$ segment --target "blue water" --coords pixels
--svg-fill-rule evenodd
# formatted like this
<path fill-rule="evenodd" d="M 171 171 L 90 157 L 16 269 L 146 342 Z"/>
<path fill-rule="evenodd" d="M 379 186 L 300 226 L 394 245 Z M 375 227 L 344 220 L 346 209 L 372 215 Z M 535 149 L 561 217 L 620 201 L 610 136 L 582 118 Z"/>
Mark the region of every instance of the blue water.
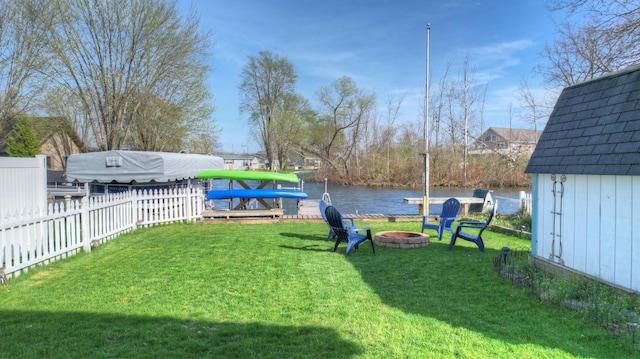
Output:
<path fill-rule="evenodd" d="M 375 188 L 359 186 L 338 186 L 332 185 L 327 188 L 333 205 L 337 207 L 342 213 L 356 214 L 390 214 L 394 215 L 407 214 L 418 214 L 418 205 L 404 203 L 404 198 L 421 198 L 423 194 L 421 189 L 417 190 L 384 188 Z M 500 213 L 509 214 L 516 212 L 519 207 L 519 189 L 499 189 L 492 192 L 494 199 L 498 200 Z M 432 188 L 429 193 L 430 197 L 471 197 L 473 189 L 448 189 Z M 304 190 L 311 199 L 320 199 L 324 191 L 324 183 L 304 183 Z M 295 209 L 295 200 L 284 203 L 285 213 Z M 441 205 L 432 204 L 429 208 L 429 213 L 441 213 Z"/>
<path fill-rule="evenodd" d="M 344 214 L 376 214 L 397 215 L 418 214 L 418 205 L 404 203 L 404 198 L 421 198 L 423 194 L 421 189 L 416 190 L 387 188 L 376 188 L 361 186 L 347 186 L 329 185 L 327 189 L 333 205 L 337 207 Z M 527 189 L 493 189 L 492 196 L 499 202 L 498 213 L 509 214 L 516 212 L 519 207 L 519 190 L 531 191 Z M 430 197 L 471 197 L 473 189 L 450 189 L 432 188 L 429 193 Z M 308 194 L 309 199 L 321 199 L 325 189 L 324 183 L 304 183 L 304 192 Z M 297 214 L 297 199 L 282 199 L 282 205 L 286 214 Z M 214 188 L 219 189 L 229 188 L 227 181 L 214 181 Z M 214 207 L 221 209 L 228 209 L 228 201 L 214 201 Z M 429 206 L 429 213 L 438 214 L 441 210 L 441 205 L 433 205 Z M 250 186 L 255 187 L 258 183 L 247 181 Z M 286 187 L 294 185 L 289 183 L 283 183 L 282 187 Z M 235 188 L 239 188 L 236 184 Z"/>

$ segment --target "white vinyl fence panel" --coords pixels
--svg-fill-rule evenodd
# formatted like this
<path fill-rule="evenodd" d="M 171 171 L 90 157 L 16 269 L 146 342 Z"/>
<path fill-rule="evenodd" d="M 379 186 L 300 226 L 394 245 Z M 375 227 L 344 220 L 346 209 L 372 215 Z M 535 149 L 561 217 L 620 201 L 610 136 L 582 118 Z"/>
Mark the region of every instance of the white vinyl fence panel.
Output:
<path fill-rule="evenodd" d="M 47 179 L 46 156 L 39 155 L 34 158 L 24 158 L 0 157 L 0 222 L 10 211 L 21 210 L 30 211 L 35 208 L 45 208 L 47 201 Z"/>
<path fill-rule="evenodd" d="M 75 254 L 80 250 L 90 251 L 93 244 L 101 243 L 114 238 L 120 234 L 144 226 L 181 221 L 191 221 L 202 217 L 204 202 L 201 189 L 187 188 L 147 191 L 135 191 L 111 194 L 89 198 L 85 197 L 79 201 L 69 200 L 51 205 L 46 209 L 16 210 L 0 217 L 0 268 L 5 274 L 16 276 L 30 267 Z"/>

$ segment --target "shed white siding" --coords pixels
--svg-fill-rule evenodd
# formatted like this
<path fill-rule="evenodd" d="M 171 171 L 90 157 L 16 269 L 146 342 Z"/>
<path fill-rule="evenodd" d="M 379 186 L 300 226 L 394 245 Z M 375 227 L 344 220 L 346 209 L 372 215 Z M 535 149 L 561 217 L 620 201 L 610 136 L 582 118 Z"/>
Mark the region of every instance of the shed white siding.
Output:
<path fill-rule="evenodd" d="M 556 192 L 554 198 L 554 182 L 549 174 L 534 174 L 537 205 L 535 209 L 536 241 L 533 247 L 533 255 L 541 259 L 556 263 L 618 286 L 640 292 L 640 225 L 636 225 L 634 219 L 640 220 L 640 177 L 634 176 L 566 175 L 566 180 L 561 183 L 559 174 L 556 178 Z"/>

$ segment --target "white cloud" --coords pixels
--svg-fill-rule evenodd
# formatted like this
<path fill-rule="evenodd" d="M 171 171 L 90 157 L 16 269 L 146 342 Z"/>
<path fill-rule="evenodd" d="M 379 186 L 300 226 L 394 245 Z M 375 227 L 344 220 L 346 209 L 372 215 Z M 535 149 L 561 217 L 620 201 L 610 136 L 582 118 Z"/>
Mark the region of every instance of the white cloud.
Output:
<path fill-rule="evenodd" d="M 522 61 L 518 53 L 535 45 L 531 40 L 516 40 L 518 41 L 504 42 L 491 44 L 466 50 L 459 49 L 457 53 L 462 53 L 462 58 L 468 54 L 471 63 L 475 68 L 475 76 L 478 83 L 486 83 L 504 76 L 509 68 L 515 67 L 520 65 Z"/>

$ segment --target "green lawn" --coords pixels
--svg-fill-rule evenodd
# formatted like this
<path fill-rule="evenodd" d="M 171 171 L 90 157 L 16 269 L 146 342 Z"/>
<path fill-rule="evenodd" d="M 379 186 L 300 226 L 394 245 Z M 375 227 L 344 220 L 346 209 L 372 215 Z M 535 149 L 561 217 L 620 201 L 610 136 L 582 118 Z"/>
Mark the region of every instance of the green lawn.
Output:
<path fill-rule="evenodd" d="M 344 256 L 344 245 L 334 254 L 331 242 L 326 242 L 327 227 L 322 223 L 216 224 L 173 224 L 143 229 L 119 237 L 91 252 L 48 265 L 11 280 L 9 288 L 0 288 L 0 358 L 103 358 L 156 358 L 179 357 L 270 358 L 618 358 L 637 356 L 627 341 L 615 339 L 603 329 L 576 314 L 538 300 L 527 291 L 515 288 L 493 272 L 492 261 L 503 246 L 521 249 L 529 248 L 530 242 L 496 233 L 485 232 L 486 253 L 482 253 L 469 242 L 461 241 L 449 253 L 448 240 L 418 249 L 391 249 L 378 247 L 375 256 L 367 243 L 349 257 Z M 358 223 L 371 226 L 374 232 L 385 230 L 419 230 L 420 223 Z"/>

